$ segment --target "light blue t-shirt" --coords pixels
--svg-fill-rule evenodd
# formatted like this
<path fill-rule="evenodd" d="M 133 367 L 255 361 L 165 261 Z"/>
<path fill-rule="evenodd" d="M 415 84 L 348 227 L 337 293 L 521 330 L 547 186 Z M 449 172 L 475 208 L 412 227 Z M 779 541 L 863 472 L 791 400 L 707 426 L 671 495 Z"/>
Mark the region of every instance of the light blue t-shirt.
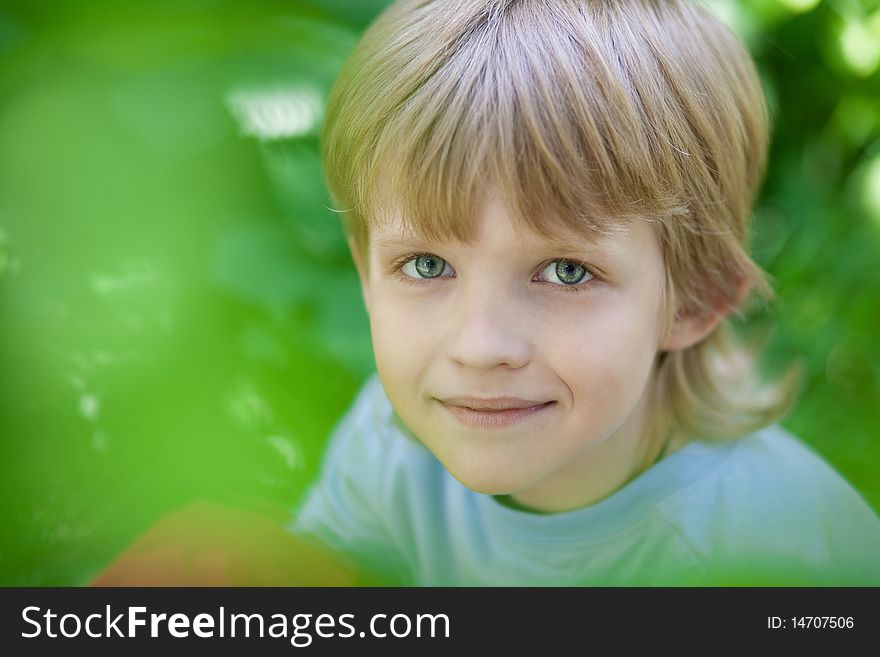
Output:
<path fill-rule="evenodd" d="M 470 491 L 451 476 L 431 452 L 407 436 L 394 414 L 377 375 L 372 375 L 332 436 L 321 474 L 294 515 L 290 530 L 306 539 L 319 541 L 350 556 L 352 562 L 389 584 L 430 586 L 509 585 L 538 586 L 584 585 L 880 585 L 880 520 L 857 492 L 822 459 L 777 424 L 731 442 L 691 442 L 667 456 L 609 496 L 589 506 L 555 514 L 536 514 L 504 506 L 495 497 Z"/>

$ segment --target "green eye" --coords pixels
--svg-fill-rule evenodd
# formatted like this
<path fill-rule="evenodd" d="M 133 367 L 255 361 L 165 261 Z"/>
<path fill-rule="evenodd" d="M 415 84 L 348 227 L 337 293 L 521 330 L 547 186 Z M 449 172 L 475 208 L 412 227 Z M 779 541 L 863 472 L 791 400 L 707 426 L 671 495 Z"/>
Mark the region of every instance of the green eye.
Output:
<path fill-rule="evenodd" d="M 441 258 L 434 255 L 425 254 L 412 259 L 401 268 L 404 273 L 414 278 L 422 278 L 427 279 L 436 278 L 442 275 L 448 264 Z"/>
<path fill-rule="evenodd" d="M 581 281 L 586 276 L 586 270 L 581 266 L 568 261 L 561 261 L 556 264 L 556 274 L 561 281 L 567 284 L 575 284 Z"/>
<path fill-rule="evenodd" d="M 572 286 L 581 282 L 585 279 L 589 280 L 593 278 L 589 271 L 583 266 L 576 262 L 568 260 L 558 260 L 548 264 L 542 273 L 545 280 L 555 283 L 567 286 Z"/>

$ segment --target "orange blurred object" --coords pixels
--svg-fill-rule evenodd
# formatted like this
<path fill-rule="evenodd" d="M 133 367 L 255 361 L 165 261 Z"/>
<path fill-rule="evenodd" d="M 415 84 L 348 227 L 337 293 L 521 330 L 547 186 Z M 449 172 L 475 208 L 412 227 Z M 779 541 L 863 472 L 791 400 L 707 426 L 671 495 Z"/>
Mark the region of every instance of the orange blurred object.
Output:
<path fill-rule="evenodd" d="M 200 500 L 166 515 L 139 537 L 90 584 L 97 587 L 122 586 L 354 586 L 369 583 L 331 552 L 303 542 L 270 517 L 249 511 Z"/>

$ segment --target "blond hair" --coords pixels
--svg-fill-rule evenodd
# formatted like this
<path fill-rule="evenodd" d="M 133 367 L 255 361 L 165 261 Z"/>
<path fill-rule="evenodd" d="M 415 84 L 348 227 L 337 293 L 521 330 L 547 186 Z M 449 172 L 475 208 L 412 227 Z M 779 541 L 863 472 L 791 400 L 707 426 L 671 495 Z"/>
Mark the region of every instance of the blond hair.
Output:
<path fill-rule="evenodd" d="M 344 67 L 329 97 L 322 140 L 326 182 L 357 249 L 365 250 L 369 229 L 398 209 L 406 228 L 431 239 L 471 240 L 477 207 L 489 187 L 500 190 L 517 222 L 553 238 L 570 229 L 589 238 L 610 233 L 633 220 L 652 221 L 661 244 L 667 275 L 665 290 L 666 331 L 680 313 L 707 316 L 729 307 L 742 316 L 739 291 L 743 282 L 767 302 L 774 297 L 766 275 L 747 253 L 749 217 L 765 171 L 769 114 L 753 62 L 736 37 L 708 11 L 684 0 L 397 0 L 373 23 Z M 712 335 L 691 348 L 657 354 L 655 433 L 690 438 L 734 437 L 780 419 L 794 401 L 797 373 L 792 370 L 772 384 L 758 377 L 758 349 L 736 344 L 724 323 Z"/>

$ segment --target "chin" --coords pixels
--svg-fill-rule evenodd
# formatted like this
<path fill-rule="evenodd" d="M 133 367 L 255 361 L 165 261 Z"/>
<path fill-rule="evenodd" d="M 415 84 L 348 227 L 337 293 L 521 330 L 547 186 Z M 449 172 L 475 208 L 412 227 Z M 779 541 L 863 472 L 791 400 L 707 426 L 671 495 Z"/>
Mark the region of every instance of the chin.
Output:
<path fill-rule="evenodd" d="M 489 495 L 505 495 L 510 494 L 523 488 L 522 477 L 511 476 L 510 472 L 504 472 L 497 469 L 485 470 L 476 470 L 472 468 L 462 468 L 450 467 L 444 464 L 449 473 L 463 485 L 474 492 Z"/>

